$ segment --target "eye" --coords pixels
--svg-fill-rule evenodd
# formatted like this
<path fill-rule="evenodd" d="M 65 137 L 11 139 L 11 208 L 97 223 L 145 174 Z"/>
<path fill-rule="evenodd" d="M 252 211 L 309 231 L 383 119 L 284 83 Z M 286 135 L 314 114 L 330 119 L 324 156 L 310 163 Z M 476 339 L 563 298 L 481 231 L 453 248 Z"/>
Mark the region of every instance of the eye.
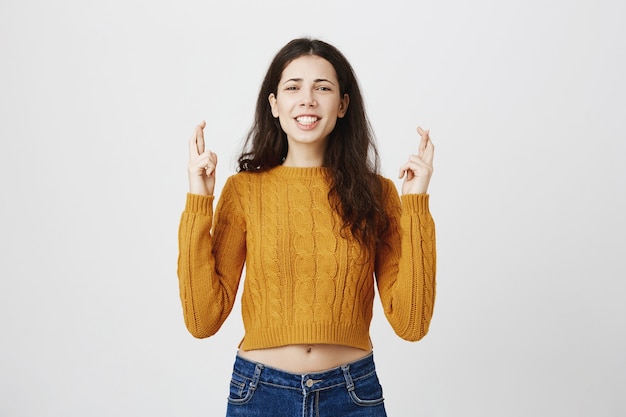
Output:
<path fill-rule="evenodd" d="M 294 85 L 290 85 L 285 87 L 285 91 L 295 91 L 299 88 L 298 87 Z"/>
<path fill-rule="evenodd" d="M 332 91 L 332 89 L 330 87 L 326 86 L 319 86 L 318 85 L 317 90 L 322 91 Z"/>

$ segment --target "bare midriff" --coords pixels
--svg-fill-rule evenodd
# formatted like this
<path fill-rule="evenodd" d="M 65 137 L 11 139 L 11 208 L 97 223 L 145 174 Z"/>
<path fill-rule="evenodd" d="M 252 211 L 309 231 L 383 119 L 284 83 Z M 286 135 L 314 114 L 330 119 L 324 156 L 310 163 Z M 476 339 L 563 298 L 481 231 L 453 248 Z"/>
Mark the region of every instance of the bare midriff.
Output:
<path fill-rule="evenodd" d="M 261 363 L 270 367 L 293 373 L 307 373 L 323 371 L 337 367 L 360 359 L 368 355 L 371 351 L 348 346 L 325 344 L 313 344 L 309 345 L 291 345 L 265 349 L 252 350 L 248 351 L 239 350 L 238 354 L 243 358 L 255 362 Z"/>

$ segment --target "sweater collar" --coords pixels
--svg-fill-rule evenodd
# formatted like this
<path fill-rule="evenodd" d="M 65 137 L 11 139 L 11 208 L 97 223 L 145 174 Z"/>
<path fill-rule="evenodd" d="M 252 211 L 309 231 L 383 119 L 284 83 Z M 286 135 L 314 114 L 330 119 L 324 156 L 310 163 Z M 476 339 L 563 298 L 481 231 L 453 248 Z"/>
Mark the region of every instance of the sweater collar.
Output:
<path fill-rule="evenodd" d="M 269 171 L 273 174 L 285 178 L 324 178 L 330 173 L 330 169 L 326 167 L 288 167 L 280 165 L 273 168 Z"/>

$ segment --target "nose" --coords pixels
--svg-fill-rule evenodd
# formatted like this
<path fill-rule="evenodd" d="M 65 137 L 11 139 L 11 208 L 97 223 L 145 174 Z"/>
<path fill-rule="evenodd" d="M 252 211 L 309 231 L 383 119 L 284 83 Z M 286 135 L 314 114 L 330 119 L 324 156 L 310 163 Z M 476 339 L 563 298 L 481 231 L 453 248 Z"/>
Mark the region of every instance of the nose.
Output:
<path fill-rule="evenodd" d="M 300 106 L 305 107 L 314 107 L 317 103 L 315 99 L 315 97 L 312 90 L 310 89 L 303 89 L 302 91 L 302 95 L 301 99 Z"/>

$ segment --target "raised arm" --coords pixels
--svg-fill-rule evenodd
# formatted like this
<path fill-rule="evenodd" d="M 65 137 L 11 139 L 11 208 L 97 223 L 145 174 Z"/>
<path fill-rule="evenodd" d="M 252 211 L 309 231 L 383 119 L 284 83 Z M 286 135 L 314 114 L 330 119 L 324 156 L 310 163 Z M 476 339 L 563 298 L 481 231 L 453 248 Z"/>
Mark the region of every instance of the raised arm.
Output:
<path fill-rule="evenodd" d="M 178 273 L 181 302 L 186 326 L 192 335 L 199 338 L 211 336 L 220 328 L 232 309 L 236 294 L 245 258 L 245 224 L 235 188 L 230 180 L 226 182 L 213 219 L 213 210 L 216 157 L 214 153 L 204 150 L 204 139 L 202 133 L 204 122 L 196 128 L 189 144 L 190 151 L 189 170 L 190 192 L 187 196 L 186 206 L 181 218 L 179 230 L 179 246 Z"/>
<path fill-rule="evenodd" d="M 434 308 L 436 288 L 436 252 L 435 225 L 429 209 L 429 195 L 425 194 L 431 177 L 434 148 L 430 140 L 428 131 L 418 128 L 421 139 L 417 154 L 410 156 L 409 160 L 400 170 L 400 177 L 404 176 L 403 193 L 401 199 L 390 180 L 386 184 L 385 201 L 390 220 L 390 224 L 377 251 L 375 270 L 380 297 L 387 318 L 397 334 L 404 339 L 415 341 L 425 336 L 428 331 Z"/>

